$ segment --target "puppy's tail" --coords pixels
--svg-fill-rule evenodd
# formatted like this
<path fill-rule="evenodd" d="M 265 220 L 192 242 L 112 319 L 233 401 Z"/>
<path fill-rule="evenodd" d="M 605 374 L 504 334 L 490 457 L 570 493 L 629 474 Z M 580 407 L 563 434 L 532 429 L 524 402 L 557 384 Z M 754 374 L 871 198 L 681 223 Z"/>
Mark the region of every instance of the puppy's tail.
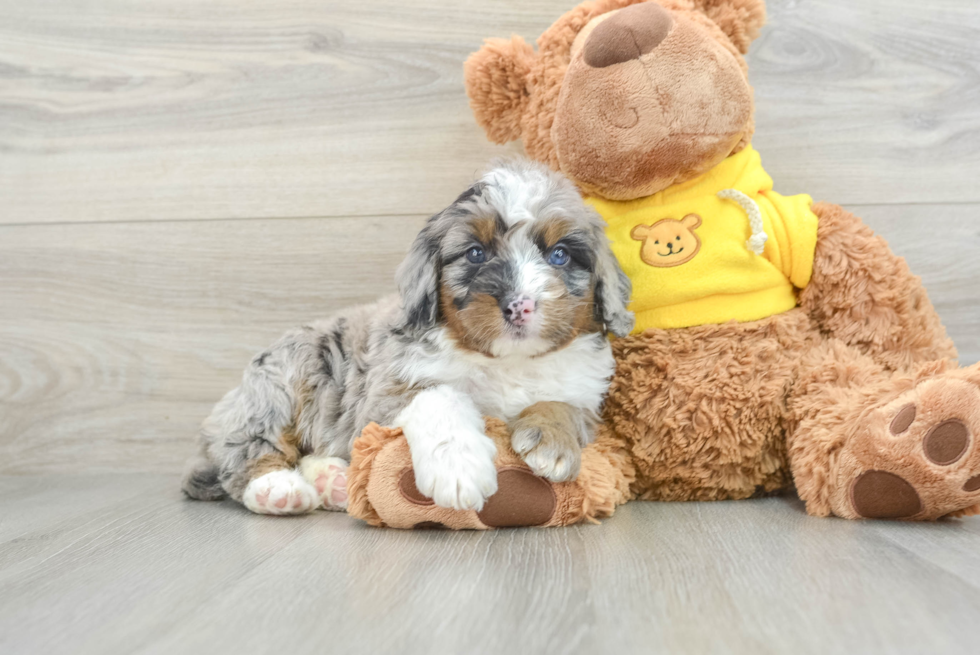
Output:
<path fill-rule="evenodd" d="M 190 463 L 182 483 L 182 490 L 188 497 L 198 500 L 220 500 L 227 495 L 220 483 L 218 467 L 203 457 L 199 457 Z"/>

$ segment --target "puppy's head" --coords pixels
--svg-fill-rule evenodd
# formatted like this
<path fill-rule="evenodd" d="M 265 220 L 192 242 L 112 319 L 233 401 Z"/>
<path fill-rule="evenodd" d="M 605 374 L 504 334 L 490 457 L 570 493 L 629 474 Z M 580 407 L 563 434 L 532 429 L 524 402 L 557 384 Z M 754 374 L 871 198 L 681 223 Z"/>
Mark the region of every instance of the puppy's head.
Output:
<path fill-rule="evenodd" d="M 526 161 L 504 161 L 494 166 L 481 180 L 461 195 L 450 207 L 431 218 L 417 238 L 398 274 L 406 322 L 413 328 L 423 330 L 443 325 L 460 346 L 490 356 L 533 356 L 562 347 L 580 334 L 607 331 L 624 337 L 633 327 L 633 314 L 627 310 L 631 287 L 609 248 L 601 218 L 583 202 L 576 188 L 566 179 L 541 165 Z"/>

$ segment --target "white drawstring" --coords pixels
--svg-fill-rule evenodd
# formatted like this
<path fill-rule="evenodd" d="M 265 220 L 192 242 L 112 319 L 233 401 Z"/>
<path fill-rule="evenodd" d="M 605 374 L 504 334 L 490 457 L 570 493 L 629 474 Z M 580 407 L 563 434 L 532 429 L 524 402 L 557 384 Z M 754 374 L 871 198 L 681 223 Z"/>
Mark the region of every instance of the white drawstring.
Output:
<path fill-rule="evenodd" d="M 764 230 L 764 226 L 761 211 L 757 203 L 744 193 L 735 189 L 725 189 L 717 193 L 719 198 L 731 200 L 739 204 L 748 216 L 752 231 L 752 235 L 746 243 L 747 248 L 756 254 L 761 256 L 764 252 L 764 247 L 769 237 Z"/>

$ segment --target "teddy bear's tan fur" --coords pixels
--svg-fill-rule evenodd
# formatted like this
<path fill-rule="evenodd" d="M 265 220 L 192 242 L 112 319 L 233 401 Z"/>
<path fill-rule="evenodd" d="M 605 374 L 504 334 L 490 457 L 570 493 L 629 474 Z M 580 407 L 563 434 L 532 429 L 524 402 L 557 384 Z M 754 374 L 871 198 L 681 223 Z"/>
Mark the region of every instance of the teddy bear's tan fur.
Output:
<path fill-rule="evenodd" d="M 590 70 L 588 75 L 568 75 L 573 52 L 580 50 L 593 28 L 589 21 L 641 2 L 637 0 L 597 0 L 580 4 L 557 20 L 538 40 L 538 53 L 520 37 L 490 40 L 465 63 L 466 83 L 475 117 L 493 141 L 501 143 L 521 138 L 527 155 L 569 175 L 586 190 L 611 199 L 628 199 L 648 195 L 705 171 L 749 144 L 754 128 L 754 111 L 743 54 L 765 20 L 764 4 L 758 0 L 664 0 L 654 5 L 672 16 L 684 15 L 685 39 L 670 44 L 669 53 L 659 48 L 653 68 L 612 66 Z M 673 139 L 644 130 L 596 129 L 600 113 L 625 109 L 631 91 L 644 82 L 653 74 L 661 81 L 661 97 L 648 103 L 648 110 L 663 110 L 683 138 Z M 693 104 L 684 92 L 683 84 L 695 70 L 710 73 L 718 84 L 710 99 Z M 712 101 L 727 95 L 738 97 L 739 116 L 730 116 Z M 579 111 L 563 112 L 572 119 L 555 125 L 556 111 L 560 102 L 579 103 Z M 621 155 L 616 162 L 595 154 L 610 153 Z M 598 176 L 587 179 L 577 171 Z"/>
<path fill-rule="evenodd" d="M 456 511 L 437 506 L 416 489 L 408 444 L 401 430 L 369 424 L 355 442 L 348 474 L 349 505 L 348 512 L 374 526 L 405 529 L 418 528 L 484 529 L 519 526 L 554 527 L 595 520 L 611 515 L 616 507 L 630 498 L 629 480 L 622 472 L 629 469 L 628 456 L 617 438 L 607 432 L 583 452 L 580 473 L 575 481 L 553 484 L 535 476 L 510 446 L 510 430 L 498 419 L 486 418 L 486 432 L 497 444 L 498 491 L 481 510 Z"/>
<path fill-rule="evenodd" d="M 795 488 L 811 515 L 925 520 L 980 511 L 980 366 L 958 369 L 955 351 L 918 277 L 861 220 L 834 204 L 813 205 L 818 222 L 812 277 L 792 310 L 754 322 L 649 330 L 613 342 L 617 364 L 598 440 L 582 456 L 602 463 L 607 479 L 586 476 L 562 491 L 581 509 L 547 525 L 604 516 L 625 499 L 672 500 L 740 499 Z M 519 38 L 491 39 L 465 63 L 466 83 L 475 116 L 494 142 L 522 139 L 527 154 L 570 176 L 587 194 L 618 201 L 645 197 L 699 176 L 749 146 L 754 130 L 752 97 L 743 56 L 766 19 L 763 0 L 596 0 L 582 3 L 557 20 L 538 40 L 536 50 Z M 387 510 L 394 516 L 406 510 L 397 500 Z M 369 467 L 357 467 L 365 484 Z"/>
<path fill-rule="evenodd" d="M 811 514 L 824 516 L 929 519 L 972 511 L 980 499 L 980 370 L 955 366 L 956 353 L 921 284 L 898 257 L 856 217 L 835 205 L 817 204 L 818 238 L 811 283 L 799 293 L 799 308 L 759 321 L 646 332 L 614 342 L 618 365 L 606 408 L 607 426 L 631 456 L 620 472 L 635 498 L 658 500 L 705 500 L 745 498 L 795 486 Z M 588 193 L 615 200 L 640 198 L 700 175 L 750 144 L 755 125 L 744 54 L 766 19 L 763 0 L 594 0 L 571 9 L 537 40 L 537 51 L 518 37 L 490 40 L 466 62 L 466 81 L 476 118 L 495 142 L 522 138 L 526 153 L 566 173 Z M 624 53 L 614 37 L 628 31 L 637 51 Z M 729 99 L 721 105 L 705 98 L 712 93 Z M 667 25 L 675 37 L 664 40 Z M 660 121 L 646 120 L 655 111 Z"/>

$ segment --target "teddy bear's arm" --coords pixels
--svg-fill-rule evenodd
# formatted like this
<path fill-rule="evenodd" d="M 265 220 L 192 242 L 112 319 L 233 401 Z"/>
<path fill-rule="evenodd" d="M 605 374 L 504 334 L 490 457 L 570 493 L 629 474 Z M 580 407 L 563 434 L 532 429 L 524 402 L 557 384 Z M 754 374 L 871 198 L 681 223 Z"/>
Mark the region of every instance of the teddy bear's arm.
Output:
<path fill-rule="evenodd" d="M 956 358 L 956 351 L 931 303 L 919 278 L 912 274 L 904 259 L 894 254 L 884 239 L 875 235 L 860 219 L 837 205 L 821 203 L 812 207 L 819 220 L 811 283 L 800 294 L 800 304 L 824 333 L 858 349 L 891 370 L 904 370 L 916 363 Z"/>

